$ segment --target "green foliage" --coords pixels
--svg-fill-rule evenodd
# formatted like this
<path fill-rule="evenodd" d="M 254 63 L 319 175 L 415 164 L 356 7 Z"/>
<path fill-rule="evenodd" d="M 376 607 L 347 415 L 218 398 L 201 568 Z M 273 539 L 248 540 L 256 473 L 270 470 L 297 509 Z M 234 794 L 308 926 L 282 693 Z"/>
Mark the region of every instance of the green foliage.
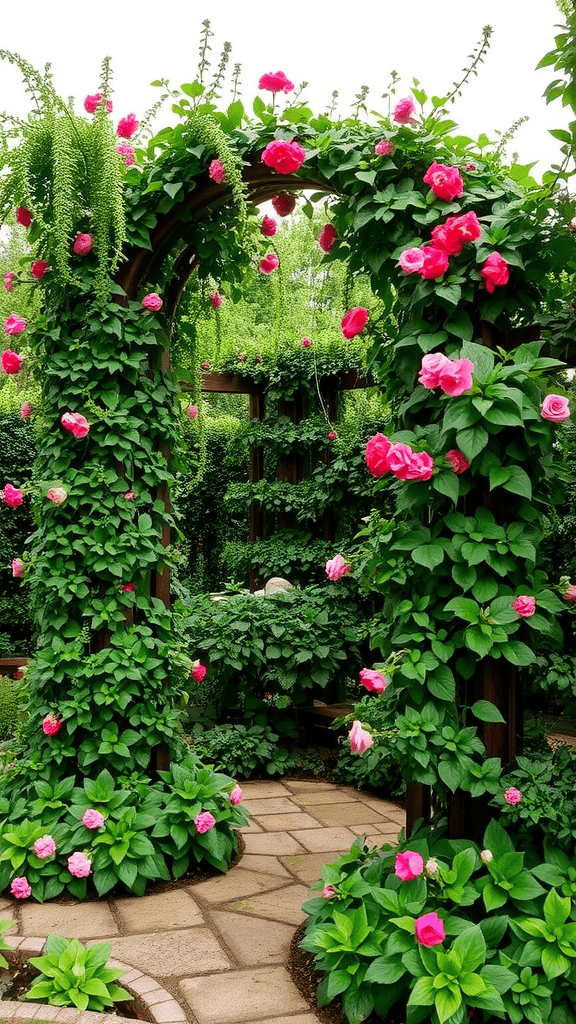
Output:
<path fill-rule="evenodd" d="M 22 558 L 28 547 L 27 540 L 34 527 L 34 521 L 31 509 L 27 507 L 15 510 L 2 503 L 0 510 L 0 564 L 3 576 L 0 599 L 0 652 L 1 656 L 26 655 L 33 653 L 35 634 L 29 591 L 21 579 L 12 577 L 11 564 L 14 558 Z M 2 444 L 0 451 L 0 479 L 2 488 L 8 480 L 17 487 L 30 481 L 37 451 L 36 442 L 36 431 L 30 421 L 14 414 L 0 417 Z"/>
<path fill-rule="evenodd" d="M 379 791 L 381 795 L 392 798 L 403 797 L 405 790 L 405 785 L 395 748 L 395 731 L 388 729 L 388 711 L 383 701 L 369 693 L 354 704 L 352 713 L 334 723 L 335 728 L 359 720 L 372 731 L 381 734 L 376 736 L 373 746 L 361 756 L 351 751 L 348 743 L 340 742 L 334 773 L 336 781 L 360 789 L 367 788 Z"/>
<path fill-rule="evenodd" d="M 13 736 L 24 719 L 27 700 L 27 688 L 24 680 L 18 681 L 6 676 L 0 676 L 0 741 Z"/>
<path fill-rule="evenodd" d="M 29 991 L 23 998 L 41 1002 L 45 1002 L 52 1006 L 73 1006 L 80 1010 L 104 1011 L 118 1002 L 132 999 L 131 993 L 114 983 L 126 973 L 123 969 L 106 967 L 111 953 L 112 943 L 106 942 L 87 947 L 75 939 L 68 939 L 51 933 L 46 940 L 46 952 L 43 956 L 29 958 L 31 963 L 41 971 L 40 975 L 35 978 Z"/>
<path fill-rule="evenodd" d="M 199 725 L 194 726 L 192 733 L 194 744 L 194 751 L 203 759 L 226 767 L 227 771 L 246 779 L 264 772 L 270 775 L 283 774 L 287 770 L 298 765 L 298 758 L 290 749 L 278 745 L 279 736 L 268 725 L 248 725 L 227 723 L 206 729 Z"/>
<path fill-rule="evenodd" d="M 517 839 L 519 844 L 528 841 L 537 846 L 543 843 L 552 844 L 572 855 L 576 839 L 576 799 L 574 793 L 574 773 L 576 766 L 576 748 L 559 742 L 553 749 L 549 747 L 535 756 L 517 758 L 517 767 L 502 780 L 502 789 L 512 786 L 521 791 L 522 797 L 518 804 L 510 806 L 499 799 L 499 805 L 505 813 L 507 828 Z"/>

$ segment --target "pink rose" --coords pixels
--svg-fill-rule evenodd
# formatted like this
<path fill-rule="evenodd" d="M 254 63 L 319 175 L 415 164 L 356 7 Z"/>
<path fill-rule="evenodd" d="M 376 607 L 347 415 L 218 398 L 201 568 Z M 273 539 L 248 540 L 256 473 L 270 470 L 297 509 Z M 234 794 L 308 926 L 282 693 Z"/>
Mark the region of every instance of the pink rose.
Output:
<path fill-rule="evenodd" d="M 198 661 L 193 667 L 190 673 L 190 677 L 197 682 L 202 682 L 206 676 L 207 672 L 207 668 Z"/>
<path fill-rule="evenodd" d="M 459 475 L 470 468 L 470 463 L 464 454 L 459 450 L 454 449 L 449 451 L 445 454 L 451 464 L 455 474 Z"/>
<path fill-rule="evenodd" d="M 569 402 L 567 398 L 554 394 L 549 394 L 544 399 L 541 405 L 541 417 L 552 422 L 561 422 L 570 417 L 570 413 Z"/>
<path fill-rule="evenodd" d="M 210 301 L 213 308 L 217 309 L 221 307 L 223 303 L 223 298 L 217 290 L 210 295 Z"/>
<path fill-rule="evenodd" d="M 483 863 L 489 863 L 493 861 L 493 853 L 489 849 L 485 849 L 481 851 L 480 858 Z"/>
<path fill-rule="evenodd" d="M 384 139 L 377 143 L 375 147 L 375 155 L 389 156 L 394 154 L 395 148 L 394 144 L 388 139 Z"/>
<path fill-rule="evenodd" d="M 226 171 L 222 163 L 219 159 L 213 159 L 210 164 L 208 171 L 209 177 L 218 184 L 223 184 L 226 179 Z"/>
<path fill-rule="evenodd" d="M 440 164 L 434 162 L 429 168 L 423 178 L 423 181 L 430 186 L 436 197 L 449 202 L 461 196 L 464 190 L 463 183 L 460 173 L 456 167 Z"/>
<path fill-rule="evenodd" d="M 277 139 L 270 142 L 266 147 L 262 154 L 262 159 L 266 166 L 270 167 L 279 173 L 286 174 L 292 173 L 300 168 L 306 158 L 306 153 L 302 146 L 296 141 L 291 142 Z"/>
<path fill-rule="evenodd" d="M 259 88 L 267 90 L 274 93 L 281 92 L 288 93 L 294 90 L 294 84 L 290 82 L 281 70 L 276 73 L 263 74 L 259 80 Z"/>
<path fill-rule="evenodd" d="M 515 805 L 519 803 L 521 799 L 521 793 L 518 789 L 514 787 L 510 787 L 503 795 L 506 802 L 510 805 Z"/>
<path fill-rule="evenodd" d="M 346 313 L 341 322 L 342 333 L 346 339 L 350 339 L 360 334 L 367 322 L 369 315 L 367 310 L 362 307 L 355 307 Z"/>
<path fill-rule="evenodd" d="M 503 286 L 507 284 L 509 279 L 509 273 L 508 264 L 499 253 L 494 252 L 485 260 L 480 272 L 489 293 L 493 293 L 496 286 Z"/>
<path fill-rule="evenodd" d="M 445 928 L 444 923 L 435 912 L 431 912 L 420 917 L 415 920 L 415 931 L 418 942 L 425 947 L 431 947 L 442 943 L 445 937 Z"/>
<path fill-rule="evenodd" d="M 329 440 L 333 440 L 337 439 L 338 436 L 336 431 L 332 430 L 330 430 L 328 434 L 328 438 Z"/>
<path fill-rule="evenodd" d="M 26 401 L 21 404 L 20 409 L 20 414 L 22 418 L 30 418 L 32 410 L 30 402 Z"/>
<path fill-rule="evenodd" d="M 134 593 L 136 588 L 134 582 L 129 582 L 122 585 L 121 588 L 121 592 L 126 593 Z"/>
<path fill-rule="evenodd" d="M 412 448 L 408 445 L 401 442 L 398 442 L 390 445 L 387 458 L 390 471 L 399 479 L 403 480 L 407 479 L 410 468 L 414 455 Z"/>
<path fill-rule="evenodd" d="M 236 806 L 236 805 L 240 804 L 243 796 L 242 788 L 237 784 L 236 784 L 230 793 L 229 799 L 232 804 Z"/>
<path fill-rule="evenodd" d="M 453 397 L 456 397 L 471 389 L 473 385 L 472 374 L 475 365 L 468 359 L 462 358 L 453 361 L 449 361 L 449 365 L 445 366 L 440 370 L 439 377 L 439 385 L 443 392 Z"/>
<path fill-rule="evenodd" d="M 260 271 L 265 274 L 268 275 L 274 272 L 279 265 L 279 258 L 273 253 L 268 253 L 260 262 L 258 266 Z"/>
<path fill-rule="evenodd" d="M 24 206 L 19 206 L 16 211 L 16 219 L 17 223 L 23 226 L 28 227 L 31 223 L 33 218 L 31 212 Z"/>
<path fill-rule="evenodd" d="M 571 584 L 567 588 L 563 595 L 564 599 L 572 603 L 576 603 L 576 585 Z"/>
<path fill-rule="evenodd" d="M 424 869 L 424 864 L 422 856 L 418 853 L 413 851 L 407 851 L 396 854 L 395 865 L 395 874 L 403 881 L 407 881 L 412 880 L 421 875 Z"/>
<path fill-rule="evenodd" d="M 14 288 L 14 284 L 13 283 L 15 274 L 11 272 L 4 274 L 4 286 L 7 292 L 12 292 Z"/>
<path fill-rule="evenodd" d="M 211 363 L 210 362 L 206 360 L 201 364 L 201 368 L 205 371 L 209 371 L 211 367 Z"/>
<path fill-rule="evenodd" d="M 105 819 L 103 815 L 97 810 L 89 807 L 84 813 L 81 819 L 86 828 L 95 829 L 102 827 L 104 825 Z"/>
<path fill-rule="evenodd" d="M 535 597 L 527 595 L 520 595 L 515 600 L 512 606 L 513 608 L 521 618 L 527 618 L 535 614 L 536 608 L 536 601 Z"/>
<path fill-rule="evenodd" d="M 424 481 L 428 480 L 432 477 L 434 469 L 434 462 L 431 456 L 425 452 L 413 452 L 410 461 L 407 473 L 403 479 L 410 480 L 417 480 Z"/>
<path fill-rule="evenodd" d="M 76 852 L 68 857 L 67 863 L 68 871 L 74 876 L 79 878 L 86 877 L 91 873 L 91 861 L 82 853 Z"/>
<path fill-rule="evenodd" d="M 421 384 L 428 389 L 433 389 L 439 386 L 440 382 L 440 373 L 451 365 L 451 361 L 442 353 L 436 352 L 434 353 L 428 353 L 423 356 L 418 379 Z"/>
<path fill-rule="evenodd" d="M 56 843 L 51 835 L 47 834 L 35 841 L 33 848 L 36 856 L 40 859 L 45 859 L 53 855 L 56 851 Z"/>
<path fill-rule="evenodd" d="M 20 489 L 13 487 L 13 484 L 7 483 L 2 492 L 2 496 L 5 503 L 10 507 L 14 508 L 20 506 L 23 502 L 24 497 L 23 493 Z"/>
<path fill-rule="evenodd" d="M 45 735 L 50 736 L 56 735 L 60 730 L 62 726 L 62 720 L 53 713 L 49 713 L 44 717 L 42 724 L 42 729 Z"/>
<path fill-rule="evenodd" d="M 66 489 L 59 487 L 49 488 L 46 495 L 48 500 L 50 500 L 53 504 L 58 505 L 62 504 L 66 500 L 67 494 Z"/>
<path fill-rule="evenodd" d="M 216 824 L 216 820 L 210 812 L 206 811 L 198 814 L 194 820 L 195 827 L 198 833 L 202 834 L 208 831 Z"/>
<path fill-rule="evenodd" d="M 2 352 L 1 361 L 3 370 L 8 374 L 18 374 L 23 362 L 23 357 L 12 350 L 8 349 Z"/>
<path fill-rule="evenodd" d="M 21 334 L 26 328 L 26 322 L 20 317 L 12 313 L 4 322 L 4 331 L 11 336 L 15 336 Z"/>
<path fill-rule="evenodd" d="M 86 436 L 90 429 L 90 425 L 85 417 L 78 413 L 71 413 L 67 412 L 62 415 L 61 419 L 61 423 L 64 428 L 73 434 L 74 438 L 81 438 Z"/>
<path fill-rule="evenodd" d="M 266 237 L 272 237 L 276 234 L 278 229 L 278 225 L 277 221 L 273 218 L 267 215 L 265 215 L 261 223 L 261 234 Z"/>
<path fill-rule="evenodd" d="M 10 890 L 14 897 L 20 899 L 29 897 L 33 893 L 26 877 L 23 876 L 14 878 L 11 883 Z"/>
<path fill-rule="evenodd" d="M 432 239 L 435 247 L 444 251 L 449 255 L 459 255 L 466 243 L 479 239 L 482 229 L 475 212 L 470 212 L 460 216 L 446 218 L 446 223 L 436 226 L 432 231 Z"/>
<path fill-rule="evenodd" d="M 11 564 L 12 572 L 12 576 L 16 578 L 22 576 L 25 568 L 24 563 L 20 558 L 13 559 Z"/>
<path fill-rule="evenodd" d="M 103 98 L 103 93 L 95 93 L 97 94 L 87 95 L 84 101 L 84 108 L 87 113 L 91 114 L 95 114 Z M 112 113 L 113 105 L 111 100 L 106 100 L 106 109 L 108 113 Z"/>
<path fill-rule="evenodd" d="M 139 126 L 139 122 L 136 118 L 134 113 L 130 113 L 124 118 L 120 119 L 116 131 L 116 135 L 125 139 L 130 139 L 136 132 Z"/>
<path fill-rule="evenodd" d="M 186 412 L 188 416 L 191 420 L 195 420 L 199 414 L 199 408 L 195 405 L 191 405 L 187 408 Z"/>
<path fill-rule="evenodd" d="M 360 672 L 360 685 L 364 686 L 369 692 L 383 693 L 387 685 L 387 681 L 383 675 L 377 671 L 364 668 Z"/>
<path fill-rule="evenodd" d="M 123 494 L 124 499 L 129 501 L 133 501 L 135 497 L 135 493 L 132 491 L 128 491 Z"/>
<path fill-rule="evenodd" d="M 311 343 L 311 339 L 308 337 L 303 337 L 302 340 L 302 345 L 305 349 L 306 348 L 310 347 Z"/>
<path fill-rule="evenodd" d="M 283 217 L 289 216 L 294 210 L 296 206 L 296 198 L 292 195 L 286 193 L 282 193 L 272 199 L 271 202 L 274 209 L 278 216 Z"/>
<path fill-rule="evenodd" d="M 160 310 L 163 305 L 163 301 L 157 293 L 149 293 L 142 299 L 142 306 L 147 310 L 155 312 Z"/>
<path fill-rule="evenodd" d="M 349 733 L 348 737 L 351 751 L 358 754 L 362 754 L 368 749 L 373 746 L 374 741 L 370 733 L 363 729 L 360 720 L 355 720 Z"/>
<path fill-rule="evenodd" d="M 333 559 L 327 561 L 325 567 L 326 576 L 333 582 L 337 581 L 350 572 L 352 568 L 352 565 L 346 562 L 341 554 L 337 554 Z"/>
<path fill-rule="evenodd" d="M 31 274 L 35 279 L 40 280 L 46 273 L 50 268 L 50 266 L 48 262 L 44 260 L 36 260 L 31 265 Z"/>
<path fill-rule="evenodd" d="M 116 152 L 123 157 L 123 161 L 126 167 L 132 166 L 135 162 L 134 147 L 127 143 L 121 143 L 116 148 Z"/>
<path fill-rule="evenodd" d="M 91 235 L 86 233 L 81 233 L 79 232 L 75 239 L 73 247 L 73 252 L 77 255 L 83 256 L 89 254 L 93 245 L 93 239 Z"/>
<path fill-rule="evenodd" d="M 416 124 L 417 122 L 413 115 L 415 111 L 415 104 L 412 97 L 408 97 L 400 100 L 396 105 L 393 112 L 393 120 L 400 124 Z"/>
<path fill-rule="evenodd" d="M 418 272 L 422 270 L 424 263 L 424 250 L 421 248 L 411 248 L 401 252 L 399 259 L 399 263 L 402 270 L 407 274 Z"/>
<path fill-rule="evenodd" d="M 433 246 L 422 246 L 423 264 L 419 271 L 420 276 L 426 279 L 436 279 L 442 276 L 448 270 L 449 266 L 448 256 L 446 252 Z"/>
<path fill-rule="evenodd" d="M 335 886 L 329 885 L 325 885 L 322 891 L 322 897 L 326 899 L 333 898 L 336 892 Z"/>
<path fill-rule="evenodd" d="M 320 249 L 325 253 L 329 253 L 339 239 L 335 228 L 331 223 L 327 223 L 322 230 L 318 240 Z"/>
<path fill-rule="evenodd" d="M 367 442 L 365 456 L 368 469 L 371 475 L 375 477 L 381 477 L 391 470 L 388 462 L 388 453 L 392 444 L 387 437 L 381 433 L 377 433 Z"/>

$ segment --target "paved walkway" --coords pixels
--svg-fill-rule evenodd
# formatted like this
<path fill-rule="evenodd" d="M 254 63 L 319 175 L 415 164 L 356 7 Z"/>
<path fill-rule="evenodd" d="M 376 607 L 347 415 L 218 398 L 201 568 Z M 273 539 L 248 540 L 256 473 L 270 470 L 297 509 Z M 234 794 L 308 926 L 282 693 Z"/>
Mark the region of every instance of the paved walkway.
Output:
<path fill-rule="evenodd" d="M 7 942 L 26 951 L 40 952 L 50 931 L 90 942 L 111 939 L 113 960 L 130 972 L 119 982 L 142 997 L 148 1007 L 150 1020 L 163 1024 L 317 1024 L 317 1019 L 293 983 L 285 966 L 295 928 L 306 918 L 300 907 L 309 896 L 309 886 L 320 877 L 321 864 L 348 850 L 355 837 L 366 832 L 371 843 L 394 842 L 406 816 L 396 805 L 346 787 L 311 781 L 279 782 L 243 783 L 244 803 L 252 814 L 250 826 L 242 830 L 246 845 L 244 857 L 229 873 L 180 890 L 137 898 L 103 899 L 98 902 L 62 904 L 0 901 L 0 919 L 12 918 L 15 924 L 6 934 Z M 1 1003 L 0 1020 L 52 1020 L 69 1024 L 120 1024 L 116 1015 L 85 1013 L 37 1004 Z"/>

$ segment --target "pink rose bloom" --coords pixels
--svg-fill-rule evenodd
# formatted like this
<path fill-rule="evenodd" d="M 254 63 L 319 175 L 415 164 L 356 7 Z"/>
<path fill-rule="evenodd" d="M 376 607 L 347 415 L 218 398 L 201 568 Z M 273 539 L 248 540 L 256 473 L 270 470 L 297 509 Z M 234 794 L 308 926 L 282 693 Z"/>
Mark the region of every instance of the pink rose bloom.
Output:
<path fill-rule="evenodd" d="M 131 582 L 124 584 L 121 588 L 121 592 L 126 593 L 131 593 L 135 592 L 135 584 L 132 582 Z"/>
<path fill-rule="evenodd" d="M 73 434 L 74 437 L 78 439 L 84 437 L 89 433 L 90 425 L 85 417 L 78 413 L 71 413 L 67 412 L 62 415 L 61 419 L 61 423 L 64 428 Z"/>
<path fill-rule="evenodd" d="M 132 166 L 135 162 L 134 147 L 127 143 L 121 143 L 115 148 L 118 154 L 123 157 L 123 161 L 126 167 Z"/>
<path fill-rule="evenodd" d="M 576 603 L 576 585 L 570 584 L 566 590 L 563 595 L 564 599 L 572 603 Z"/>
<path fill-rule="evenodd" d="M 493 853 L 488 849 L 486 849 L 481 852 L 480 857 L 481 861 L 486 864 L 492 862 L 493 858 Z"/>
<path fill-rule="evenodd" d="M 306 158 L 306 153 L 304 149 L 298 142 L 282 140 L 277 139 L 270 142 L 266 147 L 262 154 L 262 159 L 265 164 L 279 173 L 286 174 L 292 173 L 300 168 Z"/>
<path fill-rule="evenodd" d="M 13 879 L 11 883 L 10 890 L 14 897 L 20 899 L 29 897 L 33 893 L 26 877 L 22 876 Z"/>
<path fill-rule="evenodd" d="M 259 80 L 259 88 L 267 90 L 274 93 L 281 92 L 288 93 L 294 90 L 294 84 L 290 82 L 281 70 L 276 73 L 263 74 Z"/>
<path fill-rule="evenodd" d="M 326 576 L 333 582 L 337 581 L 351 571 L 352 565 L 346 562 L 341 554 L 337 554 L 333 559 L 327 561 L 325 567 Z"/>
<path fill-rule="evenodd" d="M 223 303 L 223 298 L 217 290 L 210 295 L 210 301 L 214 309 L 217 309 L 221 307 Z"/>
<path fill-rule="evenodd" d="M 421 367 L 418 378 L 419 382 L 428 389 L 434 389 L 440 385 L 440 373 L 451 365 L 451 361 L 443 353 L 437 352 L 425 354 L 422 359 Z"/>
<path fill-rule="evenodd" d="M 103 93 L 97 93 L 95 94 L 87 95 L 84 101 L 84 108 L 87 113 L 91 114 L 95 114 L 103 98 Z M 113 105 L 111 100 L 106 100 L 106 109 L 108 113 L 112 113 Z"/>
<path fill-rule="evenodd" d="M 365 456 L 368 469 L 371 475 L 375 477 L 381 477 L 391 470 L 388 462 L 388 453 L 392 444 L 387 437 L 381 433 L 377 433 L 367 442 Z"/>
<path fill-rule="evenodd" d="M 20 317 L 12 313 L 4 322 L 4 331 L 11 336 L 15 336 L 21 334 L 26 328 L 26 322 Z"/>
<path fill-rule="evenodd" d="M 87 233 L 81 233 L 79 232 L 76 237 L 73 247 L 73 252 L 77 255 L 83 256 L 89 254 L 93 245 L 93 239 L 91 235 Z"/>
<path fill-rule="evenodd" d="M 341 322 L 342 333 L 347 340 L 359 335 L 367 323 L 369 315 L 367 310 L 362 307 L 355 307 L 346 313 Z"/>
<path fill-rule="evenodd" d="M 135 493 L 132 491 L 128 491 L 123 494 L 124 499 L 129 501 L 133 501 L 135 497 Z"/>
<path fill-rule="evenodd" d="M 62 719 L 58 718 L 54 713 L 47 714 L 42 723 L 42 729 L 45 735 L 50 736 L 56 735 L 60 730 L 62 726 Z"/>
<path fill-rule="evenodd" d="M 338 236 L 335 228 L 331 223 L 327 223 L 322 230 L 318 240 L 321 250 L 325 253 L 329 253 L 338 240 Z"/>
<path fill-rule="evenodd" d="M 33 218 L 31 212 L 24 206 L 19 206 L 16 211 L 16 222 L 21 225 L 27 227 L 31 224 Z"/>
<path fill-rule="evenodd" d="M 554 394 L 549 394 L 544 399 L 541 405 L 541 417 L 552 422 L 561 422 L 570 417 L 570 411 L 568 398 Z"/>
<path fill-rule="evenodd" d="M 195 420 L 199 414 L 199 408 L 195 405 L 190 405 L 186 411 L 188 416 L 191 420 Z"/>
<path fill-rule="evenodd" d="M 527 618 L 532 616 L 536 610 L 536 601 L 535 597 L 527 595 L 521 595 L 517 597 L 513 603 L 513 608 L 521 618 Z"/>
<path fill-rule="evenodd" d="M 30 418 L 32 410 L 30 402 L 26 401 L 21 404 L 20 410 L 20 414 L 22 418 Z"/>
<path fill-rule="evenodd" d="M 337 432 L 333 430 L 330 430 L 328 434 L 328 438 L 329 440 L 333 440 L 337 439 Z"/>
<path fill-rule="evenodd" d="M 470 468 L 470 463 L 464 454 L 459 450 L 454 449 L 445 453 L 451 464 L 455 474 L 459 475 Z"/>
<path fill-rule="evenodd" d="M 311 343 L 311 339 L 308 337 L 303 337 L 302 340 L 302 345 L 305 349 L 306 348 L 310 347 Z"/>
<path fill-rule="evenodd" d="M 395 861 L 395 874 L 403 881 L 407 881 L 412 880 L 421 875 L 424 869 L 424 864 L 422 856 L 418 853 L 413 851 L 407 851 L 402 853 L 397 853 Z"/>
<path fill-rule="evenodd" d="M 273 253 L 268 253 L 260 262 L 258 266 L 260 271 L 265 274 L 268 275 L 274 272 L 279 265 L 279 258 Z"/>
<path fill-rule="evenodd" d="M 236 806 L 236 805 L 240 804 L 243 796 L 242 788 L 237 784 L 236 784 L 230 793 L 229 799 L 232 804 Z"/>
<path fill-rule="evenodd" d="M 273 218 L 267 215 L 265 215 L 261 223 L 261 234 L 266 237 L 272 237 L 276 234 L 278 229 L 278 225 L 277 221 Z"/>
<path fill-rule="evenodd" d="M 207 674 L 207 668 L 199 662 L 193 666 L 190 675 L 193 680 L 197 682 L 202 682 Z"/>
<path fill-rule="evenodd" d="M 389 156 L 394 154 L 395 148 L 394 144 L 388 139 L 384 139 L 377 143 L 375 147 L 375 155 Z"/>
<path fill-rule="evenodd" d="M 210 362 L 209 361 L 205 361 L 201 364 L 201 368 L 206 371 L 210 370 L 211 366 Z"/>
<path fill-rule="evenodd" d="M 163 301 L 157 293 L 149 293 L 142 299 L 142 306 L 147 310 L 155 312 L 160 310 L 163 305 Z"/>
<path fill-rule="evenodd" d="M 7 482 L 2 492 L 2 496 L 5 503 L 10 507 L 14 508 L 20 506 L 23 502 L 24 496 L 22 491 L 11 484 Z"/>
<path fill-rule="evenodd" d="M 413 452 L 406 476 L 402 479 L 411 480 L 417 480 L 424 481 L 428 480 L 432 477 L 434 469 L 434 462 L 431 456 L 425 452 Z"/>
<path fill-rule="evenodd" d="M 463 183 L 460 173 L 457 168 L 441 164 L 434 162 L 429 168 L 423 178 L 423 181 L 430 186 L 436 197 L 449 202 L 461 196 L 464 190 Z"/>
<path fill-rule="evenodd" d="M 75 852 L 68 858 L 67 863 L 68 871 L 74 876 L 79 878 L 86 877 L 91 873 L 91 862 L 83 853 Z"/>
<path fill-rule="evenodd" d="M 46 273 L 50 268 L 49 262 L 42 260 L 36 260 L 31 265 L 31 274 L 35 279 L 40 280 Z"/>
<path fill-rule="evenodd" d="M 471 389 L 473 384 L 472 375 L 474 369 L 474 365 L 468 358 L 463 358 L 452 361 L 439 372 L 439 385 L 443 392 L 453 397 L 456 397 Z"/>
<path fill-rule="evenodd" d="M 518 789 L 514 787 L 510 787 L 503 795 L 506 802 L 510 805 L 515 805 L 519 803 L 521 799 L 521 793 Z"/>
<path fill-rule="evenodd" d="M 210 164 L 208 171 L 209 177 L 218 184 L 223 184 L 226 179 L 226 172 L 222 162 L 218 159 L 213 159 Z"/>
<path fill-rule="evenodd" d="M 369 692 L 383 693 L 387 685 L 387 681 L 383 675 L 377 671 L 364 668 L 360 672 L 360 685 L 364 686 Z"/>
<path fill-rule="evenodd" d="M 11 272 L 4 275 L 4 286 L 7 292 L 12 292 L 14 287 L 13 281 L 15 274 Z"/>
<path fill-rule="evenodd" d="M 424 263 L 424 249 L 417 247 L 405 250 L 400 254 L 399 263 L 402 270 L 407 274 L 418 272 L 422 270 Z"/>
<path fill-rule="evenodd" d="M 330 885 L 325 885 L 322 891 L 322 897 L 326 899 L 330 899 L 330 898 L 334 897 L 336 891 L 334 886 Z"/>
<path fill-rule="evenodd" d="M 24 571 L 24 562 L 19 558 L 13 559 L 11 564 L 12 572 L 12 576 L 16 578 L 21 577 Z"/>
<path fill-rule="evenodd" d="M 399 479 L 406 480 L 408 476 L 414 455 L 415 454 L 410 446 L 401 442 L 391 444 L 387 458 L 390 471 Z"/>
<path fill-rule="evenodd" d="M 18 374 L 23 362 L 23 357 L 12 350 L 8 349 L 2 352 L 1 361 L 3 370 L 8 374 Z"/>
<path fill-rule="evenodd" d="M 396 123 L 403 124 L 416 124 L 417 122 L 414 117 L 415 107 L 414 99 L 412 97 L 408 97 L 400 100 L 396 105 L 393 112 L 393 119 Z"/>
<path fill-rule="evenodd" d="M 139 122 L 136 118 L 134 113 L 130 113 L 124 118 L 120 119 L 116 131 L 116 135 L 125 139 L 130 139 L 136 132 L 139 126 Z"/>
<path fill-rule="evenodd" d="M 296 198 L 292 195 L 286 193 L 282 193 L 272 199 L 271 202 L 274 209 L 278 216 L 283 217 L 289 216 L 294 210 L 296 206 Z"/>
<path fill-rule="evenodd" d="M 431 912 L 420 917 L 415 920 L 415 931 L 418 942 L 425 947 L 431 947 L 442 943 L 445 937 L 445 928 L 444 923 L 435 912 Z"/>
<path fill-rule="evenodd" d="M 507 284 L 509 279 L 509 273 L 508 264 L 499 253 L 494 252 L 485 260 L 480 272 L 489 293 L 493 293 L 496 286 L 503 286 Z"/>
<path fill-rule="evenodd" d="M 58 505 L 62 504 L 66 500 L 67 494 L 66 490 L 60 487 L 56 487 L 48 489 L 47 494 L 47 499 L 51 501 L 53 504 Z"/>
<path fill-rule="evenodd" d="M 446 273 L 449 267 L 449 260 L 446 252 L 433 246 L 425 246 L 422 248 L 423 262 L 422 266 L 418 272 L 425 279 L 436 279 L 442 276 Z"/>
<path fill-rule="evenodd" d="M 210 812 L 206 811 L 198 814 L 194 820 L 195 827 L 198 833 L 202 834 L 210 830 L 215 824 L 216 820 Z"/>
<path fill-rule="evenodd" d="M 103 815 L 97 810 L 89 807 L 84 813 L 81 820 L 85 827 L 92 829 L 96 829 L 103 826 L 105 820 Z"/>
<path fill-rule="evenodd" d="M 40 859 L 45 859 L 53 855 L 56 851 L 56 844 L 52 836 L 47 834 L 35 841 L 34 846 L 34 854 Z"/>
<path fill-rule="evenodd" d="M 472 212 L 459 216 L 449 217 L 444 224 L 436 226 L 432 231 L 432 239 L 435 247 L 444 251 L 449 255 L 458 255 L 466 244 L 479 238 L 482 230 L 476 214 Z"/>
<path fill-rule="evenodd" d="M 370 733 L 363 729 L 360 720 L 355 720 L 349 733 L 348 737 L 351 751 L 358 754 L 362 754 L 368 749 L 373 746 L 374 741 Z"/>

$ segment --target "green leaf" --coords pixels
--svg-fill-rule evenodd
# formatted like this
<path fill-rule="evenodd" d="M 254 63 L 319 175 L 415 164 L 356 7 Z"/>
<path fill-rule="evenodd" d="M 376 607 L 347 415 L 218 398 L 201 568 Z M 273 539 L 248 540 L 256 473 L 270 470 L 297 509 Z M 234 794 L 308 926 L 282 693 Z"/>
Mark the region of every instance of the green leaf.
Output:
<path fill-rule="evenodd" d="M 426 544 L 418 547 L 413 550 L 412 555 L 413 560 L 419 564 L 431 570 L 435 569 L 439 565 L 441 564 L 444 558 L 444 550 L 440 545 L 430 544 Z"/>
<path fill-rule="evenodd" d="M 447 331 L 465 341 L 470 341 L 473 336 L 473 325 L 467 312 L 463 309 L 457 309 L 448 319 L 444 321 L 444 326 Z"/>
<path fill-rule="evenodd" d="M 464 454 L 469 461 L 471 461 L 484 450 L 488 442 L 489 436 L 486 430 L 482 426 L 479 425 L 462 430 L 459 430 L 457 434 L 457 446 Z"/>
<path fill-rule="evenodd" d="M 562 975 L 568 971 L 570 967 L 570 960 L 558 951 L 558 949 L 547 944 L 542 951 L 542 966 L 548 980 L 551 980 Z"/>
<path fill-rule="evenodd" d="M 448 602 L 445 606 L 444 612 L 453 612 L 457 617 L 461 618 L 470 623 L 475 623 L 479 621 L 481 610 L 477 602 L 467 598 L 457 597 Z"/>
<path fill-rule="evenodd" d="M 498 708 L 490 702 L 485 700 L 478 700 L 472 705 L 471 710 L 475 717 L 484 722 L 500 722 L 504 724 L 505 720 Z"/>
<path fill-rule="evenodd" d="M 510 467 L 510 473 L 508 478 L 502 485 L 505 490 L 521 496 L 530 500 L 532 497 L 532 487 L 530 479 L 527 473 L 519 465 Z"/>
<path fill-rule="evenodd" d="M 442 1024 L 455 1014 L 462 1002 L 462 996 L 460 990 L 453 991 L 448 987 L 439 989 L 436 993 L 435 1002 L 436 1011 L 440 1022 Z"/>
<path fill-rule="evenodd" d="M 434 1004 L 436 993 L 433 980 L 429 975 L 418 979 L 410 995 L 408 1002 L 408 1006 L 413 1005 L 422 1005 L 426 1006 Z"/>
<path fill-rule="evenodd" d="M 352 981 L 352 977 L 346 969 L 329 971 L 326 995 L 327 994 L 328 1001 L 332 1001 L 335 997 L 345 991 L 350 985 Z"/>

